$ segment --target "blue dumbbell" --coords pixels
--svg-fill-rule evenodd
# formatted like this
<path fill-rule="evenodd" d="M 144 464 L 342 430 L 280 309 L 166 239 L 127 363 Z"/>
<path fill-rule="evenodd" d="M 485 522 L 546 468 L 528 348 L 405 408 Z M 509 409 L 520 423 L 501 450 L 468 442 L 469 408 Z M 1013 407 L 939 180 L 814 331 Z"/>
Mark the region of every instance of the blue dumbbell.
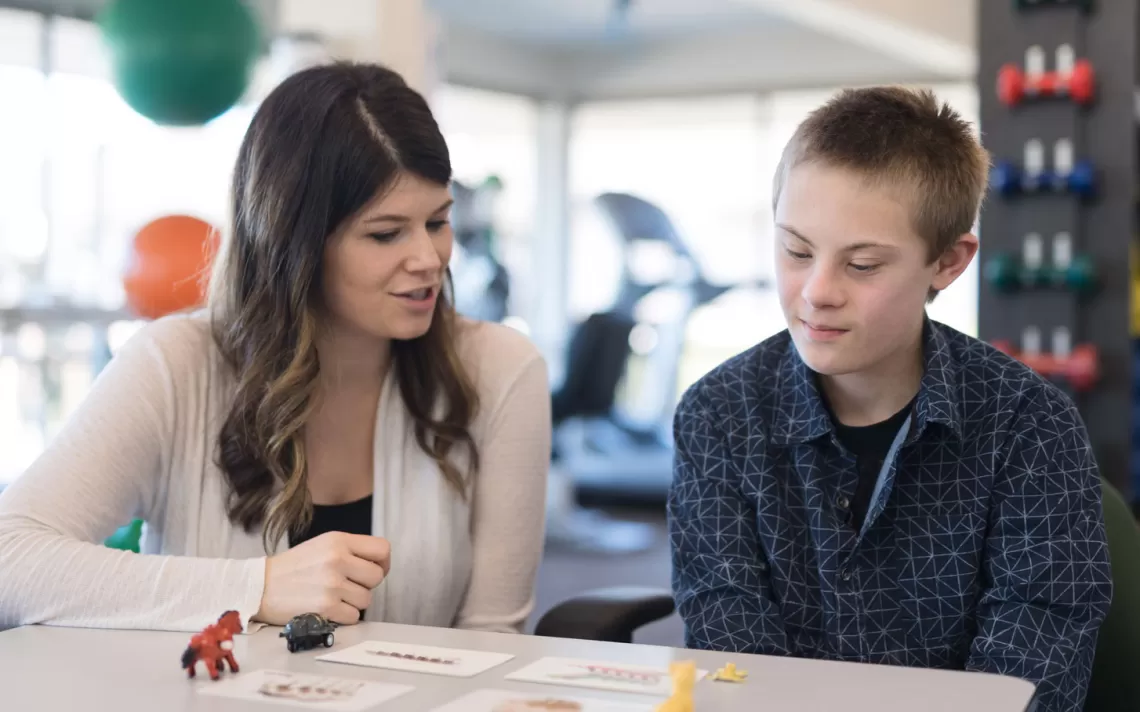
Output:
<path fill-rule="evenodd" d="M 1003 195 L 1013 195 L 1022 191 L 1022 177 L 1020 168 L 1009 161 L 1003 160 L 997 162 L 992 169 L 990 181 L 992 187 Z"/>
<path fill-rule="evenodd" d="M 1044 170 L 1034 175 L 1024 175 L 1021 182 L 1022 186 L 1022 190 L 1026 193 L 1031 193 L 1062 192 L 1066 189 L 1064 180 L 1055 175 L 1052 170 Z"/>
<path fill-rule="evenodd" d="M 996 163 L 991 172 L 991 186 L 1003 195 L 1009 196 L 1021 193 L 1060 192 L 1071 192 L 1083 198 L 1092 198 L 1096 191 L 1096 177 L 1095 170 L 1091 162 L 1084 160 L 1075 162 L 1072 171 L 1067 174 L 1058 174 L 1051 170 L 1046 170 L 1034 175 L 1025 175 L 1019 166 L 1003 160 Z"/>
<path fill-rule="evenodd" d="M 1067 190 L 1087 199 L 1094 197 L 1096 190 L 1096 178 L 1094 166 L 1087 160 L 1079 160 L 1074 163 L 1072 171 L 1064 177 Z"/>

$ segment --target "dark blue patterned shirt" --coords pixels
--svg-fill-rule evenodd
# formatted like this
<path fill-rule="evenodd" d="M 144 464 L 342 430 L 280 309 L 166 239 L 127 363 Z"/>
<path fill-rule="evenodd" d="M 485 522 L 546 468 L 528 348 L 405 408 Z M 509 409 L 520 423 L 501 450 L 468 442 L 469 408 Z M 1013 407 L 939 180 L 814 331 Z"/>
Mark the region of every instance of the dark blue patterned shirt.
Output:
<path fill-rule="evenodd" d="M 674 571 L 673 587 L 689 648 L 980 671 L 1015 676 L 1036 683 L 1038 711 L 1079 712 L 1086 692 L 1098 628 L 1110 604 L 1111 578 L 1101 504 L 1100 479 L 1083 424 L 1070 398 L 1027 368 L 983 342 L 929 320 L 925 324 L 925 369 L 908 433 L 893 450 L 860 532 L 847 523 L 846 508 L 858 481 L 855 459 L 840 444 L 813 377 L 785 331 L 717 367 L 686 391 L 675 413 L 676 461 L 668 509 Z"/>

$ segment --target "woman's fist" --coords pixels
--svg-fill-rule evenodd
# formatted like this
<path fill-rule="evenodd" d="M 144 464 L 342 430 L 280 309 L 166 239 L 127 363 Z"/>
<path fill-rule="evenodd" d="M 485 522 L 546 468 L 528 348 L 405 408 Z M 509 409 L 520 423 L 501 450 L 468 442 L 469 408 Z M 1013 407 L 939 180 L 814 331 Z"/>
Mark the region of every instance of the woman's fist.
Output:
<path fill-rule="evenodd" d="M 318 613 L 339 624 L 350 624 L 358 622 L 362 611 L 370 605 L 372 592 L 386 577 L 390 564 L 390 547 L 387 539 L 339 532 L 327 532 L 266 560 L 266 580 L 260 607 L 254 619 L 273 625 L 282 625 L 294 616 L 309 612 Z"/>

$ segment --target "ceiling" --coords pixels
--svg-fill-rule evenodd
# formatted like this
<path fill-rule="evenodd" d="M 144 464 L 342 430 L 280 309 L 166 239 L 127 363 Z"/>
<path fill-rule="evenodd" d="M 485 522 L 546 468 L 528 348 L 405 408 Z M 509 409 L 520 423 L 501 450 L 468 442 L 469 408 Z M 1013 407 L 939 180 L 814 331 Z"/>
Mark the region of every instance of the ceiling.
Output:
<path fill-rule="evenodd" d="M 545 0 L 423 0 L 441 21 L 445 40 L 443 70 L 447 80 L 490 89 L 568 99 L 764 90 L 884 82 L 971 81 L 973 72 L 974 0 Z M 279 28 L 319 31 L 334 46 L 346 39 L 375 53 L 376 40 L 367 36 L 377 3 L 398 0 L 245 0 L 255 7 L 269 36 Z M 89 19 L 109 0 L 0 0 L 0 5 Z M 290 16 L 299 16 L 312 26 L 296 27 Z"/>
<path fill-rule="evenodd" d="M 587 45 L 623 43 L 686 37 L 733 28 L 763 27 L 779 20 L 751 3 L 734 0 L 428 0 L 431 6 L 453 25 L 491 33 L 508 40 L 548 47 L 572 48 Z"/>

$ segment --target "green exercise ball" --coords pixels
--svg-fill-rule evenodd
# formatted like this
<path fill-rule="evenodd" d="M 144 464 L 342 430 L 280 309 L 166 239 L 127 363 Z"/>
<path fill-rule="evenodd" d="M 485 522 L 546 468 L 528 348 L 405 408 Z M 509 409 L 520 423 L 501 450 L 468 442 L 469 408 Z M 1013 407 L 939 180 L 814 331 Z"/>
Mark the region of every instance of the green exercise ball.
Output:
<path fill-rule="evenodd" d="M 176 126 L 199 126 L 217 117 L 236 104 L 247 88 L 259 49 L 260 38 L 257 21 L 242 0 L 112 0 L 99 15 L 98 22 L 110 53 L 115 85 L 125 102 L 140 114 L 161 125 Z"/>

